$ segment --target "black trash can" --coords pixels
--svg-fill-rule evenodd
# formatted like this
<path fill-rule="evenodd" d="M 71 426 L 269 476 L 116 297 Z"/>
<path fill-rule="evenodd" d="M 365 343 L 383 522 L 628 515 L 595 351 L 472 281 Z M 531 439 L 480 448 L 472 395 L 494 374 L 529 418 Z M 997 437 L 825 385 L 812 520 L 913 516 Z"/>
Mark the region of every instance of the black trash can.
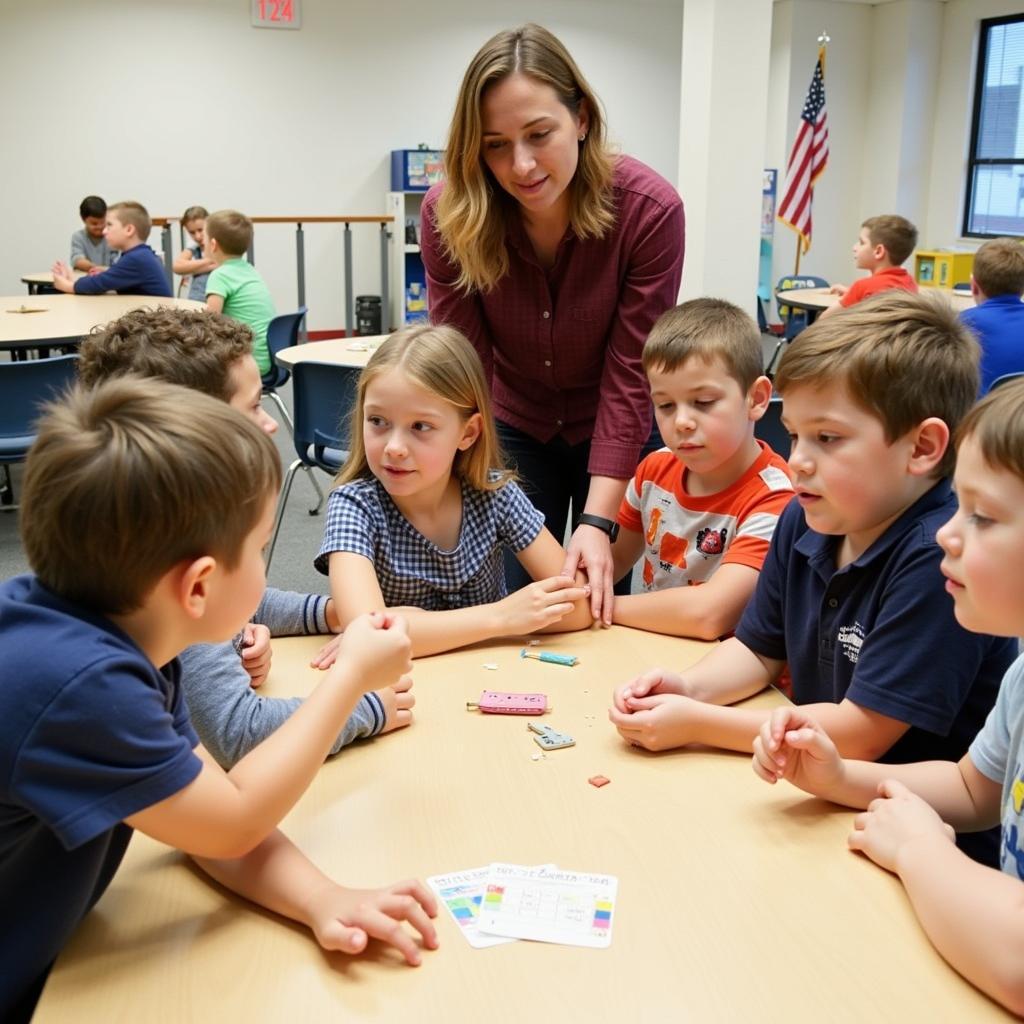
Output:
<path fill-rule="evenodd" d="M 356 297 L 356 333 L 360 336 L 373 336 L 382 334 L 382 312 L 380 296 L 372 295 L 365 295 Z"/>

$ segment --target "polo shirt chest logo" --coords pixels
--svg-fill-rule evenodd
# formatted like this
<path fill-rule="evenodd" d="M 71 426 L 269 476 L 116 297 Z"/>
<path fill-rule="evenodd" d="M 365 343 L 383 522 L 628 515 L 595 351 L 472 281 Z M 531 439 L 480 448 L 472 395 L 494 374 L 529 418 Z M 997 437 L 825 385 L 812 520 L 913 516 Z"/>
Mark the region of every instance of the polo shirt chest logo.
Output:
<path fill-rule="evenodd" d="M 837 634 L 837 642 L 843 655 L 854 665 L 858 662 L 860 651 L 864 641 L 865 635 L 863 628 L 857 621 L 852 624 L 839 626 Z"/>

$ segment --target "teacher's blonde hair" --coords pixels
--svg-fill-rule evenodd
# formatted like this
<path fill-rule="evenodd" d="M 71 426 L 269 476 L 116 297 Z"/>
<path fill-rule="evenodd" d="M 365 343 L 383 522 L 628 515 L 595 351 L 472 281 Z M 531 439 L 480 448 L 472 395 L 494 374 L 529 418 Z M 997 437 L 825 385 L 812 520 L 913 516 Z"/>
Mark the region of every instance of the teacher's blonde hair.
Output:
<path fill-rule="evenodd" d="M 615 157 L 606 144 L 604 120 L 600 102 L 561 41 L 542 26 L 527 24 L 519 28 L 498 33 L 482 46 L 468 67 L 459 90 L 445 153 L 446 183 L 436 204 L 436 224 L 447 257 L 460 269 L 456 286 L 465 292 L 491 290 L 508 271 L 509 263 L 505 243 L 506 215 L 515 201 L 496 183 L 482 160 L 481 102 L 486 89 L 518 72 L 552 88 L 564 106 L 575 116 L 585 109 L 589 120 L 586 138 L 580 142 L 579 161 L 570 189 L 570 224 L 579 239 L 601 238 L 612 228 L 615 217 L 610 189 Z"/>
<path fill-rule="evenodd" d="M 335 486 L 372 475 L 366 455 L 364 433 L 366 391 L 374 379 L 397 367 L 414 383 L 454 406 L 465 421 L 478 412 L 482 419 L 480 435 L 468 449 L 457 451 L 452 469 L 453 474 L 477 490 L 498 490 L 515 475 L 504 467 L 487 384 L 479 357 L 469 341 L 457 329 L 448 326 L 414 325 L 395 332 L 375 352 L 360 375 L 355 402 L 351 413 L 349 457 L 334 480 Z"/>

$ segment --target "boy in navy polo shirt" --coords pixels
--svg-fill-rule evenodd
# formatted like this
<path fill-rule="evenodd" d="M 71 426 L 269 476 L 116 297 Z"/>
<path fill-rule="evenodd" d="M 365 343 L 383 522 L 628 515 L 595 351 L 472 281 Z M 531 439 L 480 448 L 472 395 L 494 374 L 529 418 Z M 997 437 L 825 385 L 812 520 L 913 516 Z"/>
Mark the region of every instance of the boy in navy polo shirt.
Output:
<path fill-rule="evenodd" d="M 971 280 L 971 289 L 976 305 L 961 314 L 961 318 L 975 334 L 981 346 L 981 394 L 986 394 L 996 379 L 1006 374 L 1024 372 L 1024 304 L 1021 300 L 1024 289 L 1024 247 L 1019 239 L 999 238 L 984 243 L 976 252 Z"/>
<path fill-rule="evenodd" d="M 179 651 L 192 643 L 224 641 L 242 627 L 266 587 L 262 551 L 272 527 L 281 463 L 267 434 L 217 399 L 160 382 L 126 378 L 71 394 L 43 418 L 25 473 L 21 526 L 28 559 L 35 572 L 0 583 L 0 940 L 0 1020 L 28 1020 L 50 964 L 109 883 L 135 827 L 192 855 L 213 878 L 242 895 L 309 926 L 323 947 L 359 953 L 372 934 L 396 945 L 411 964 L 420 960 L 417 944 L 396 922 L 407 920 L 430 948 L 436 945 L 433 900 L 418 881 L 373 891 L 343 889 L 324 877 L 275 827 L 303 792 L 363 690 L 395 681 L 409 666 L 409 643 L 402 620 L 380 614 L 360 619 L 345 632 L 346 655 L 282 727 L 226 774 L 196 740 L 180 685 Z"/>
<path fill-rule="evenodd" d="M 121 294 L 171 297 L 172 293 L 163 265 L 152 249 L 146 244 L 153 224 L 144 206 L 136 202 L 123 201 L 107 208 L 104 236 L 110 249 L 121 254 L 116 263 L 108 269 L 75 279 L 67 265 L 59 260 L 52 267 L 54 287 L 61 292 L 89 295 L 101 294 L 112 291 Z"/>
<path fill-rule="evenodd" d="M 778 708 L 754 744 L 754 772 L 770 783 L 782 778 L 819 797 L 867 811 L 855 817 L 848 844 L 900 878 L 927 935 L 954 968 L 1017 1015 L 1024 1015 L 1024 975 L 1021 971 L 1021 950 L 1024 943 L 1024 672 L 1024 658 L 1018 658 L 1003 680 L 996 705 L 966 755 L 957 762 L 941 761 L 893 766 L 841 759 L 833 743 L 805 709 Z M 1018 636 L 1024 631 L 1024 383 L 1003 385 L 968 414 L 957 432 L 956 486 L 961 506 L 939 531 L 937 539 L 945 554 L 941 567 L 957 618 L 964 628 Z M 970 862 L 951 844 L 951 826 L 961 830 L 987 828 L 1001 821 L 1000 872 L 988 870 Z"/>
<path fill-rule="evenodd" d="M 954 460 L 949 434 L 970 407 L 977 393 L 978 346 L 942 298 L 890 292 L 865 301 L 842 316 L 820 321 L 800 335 L 783 356 L 776 379 L 793 445 L 789 463 L 797 499 L 782 513 L 754 594 L 734 634 L 682 676 L 656 668 L 616 689 L 611 718 L 627 741 L 655 750 L 696 743 L 748 751 L 769 712 L 720 706 L 742 699 L 775 682 L 788 663 L 794 703 L 807 705 L 846 757 L 901 762 L 962 756 L 994 703 L 1000 678 L 1016 654 L 1013 641 L 970 632 L 958 625 L 945 592 L 935 532 L 957 509 L 948 479 Z"/>

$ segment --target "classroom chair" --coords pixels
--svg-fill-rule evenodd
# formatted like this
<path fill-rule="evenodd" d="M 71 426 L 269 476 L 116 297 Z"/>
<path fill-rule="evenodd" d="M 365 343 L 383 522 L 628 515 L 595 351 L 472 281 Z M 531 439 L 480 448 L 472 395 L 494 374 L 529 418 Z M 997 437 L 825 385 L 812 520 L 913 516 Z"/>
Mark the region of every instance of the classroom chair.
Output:
<path fill-rule="evenodd" d="M 356 390 L 360 369 L 324 362 L 304 361 L 295 364 L 292 373 L 294 420 L 293 440 L 297 457 L 287 469 L 278 503 L 272 535 L 265 564 L 269 569 L 293 481 L 298 470 L 303 468 L 311 475 L 316 468 L 333 477 L 346 459 L 349 442 L 349 416 L 355 402 Z M 312 516 L 319 513 L 323 495 L 316 508 L 309 511 Z"/>
<path fill-rule="evenodd" d="M 271 320 L 267 329 L 267 344 L 272 364 L 270 369 L 263 377 L 263 395 L 271 399 L 277 406 L 290 432 L 293 428 L 292 417 L 276 389 L 284 385 L 289 379 L 290 375 L 289 371 L 274 361 L 277 354 L 282 350 L 297 345 L 301 324 L 307 312 L 307 306 L 301 306 L 297 312 L 278 315 Z"/>
<path fill-rule="evenodd" d="M 780 278 L 775 288 L 777 306 L 782 325 L 782 330 L 774 351 L 767 364 L 765 372 L 769 378 L 773 378 L 775 367 L 784 349 L 811 321 L 808 311 L 796 309 L 778 302 L 778 292 L 788 290 L 808 288 L 829 288 L 829 282 L 823 278 L 812 275 L 793 275 Z"/>
<path fill-rule="evenodd" d="M 783 459 L 788 459 L 790 453 L 791 445 L 789 434 L 781 420 L 782 410 L 782 398 L 774 394 L 764 415 L 760 420 L 755 422 L 755 437 L 765 442 Z"/>
<path fill-rule="evenodd" d="M 35 438 L 35 422 L 39 415 L 39 406 L 56 397 L 75 380 L 77 355 L 71 354 L 51 358 L 0 363 L 0 466 L 3 472 L 0 488 L 0 504 L 5 512 L 15 508 L 10 466 L 24 461 Z"/>
<path fill-rule="evenodd" d="M 1011 372 L 1001 375 L 993 380 L 989 389 L 989 393 L 1002 385 L 1024 377 L 1024 371 L 1018 371 L 1016 372 Z"/>

